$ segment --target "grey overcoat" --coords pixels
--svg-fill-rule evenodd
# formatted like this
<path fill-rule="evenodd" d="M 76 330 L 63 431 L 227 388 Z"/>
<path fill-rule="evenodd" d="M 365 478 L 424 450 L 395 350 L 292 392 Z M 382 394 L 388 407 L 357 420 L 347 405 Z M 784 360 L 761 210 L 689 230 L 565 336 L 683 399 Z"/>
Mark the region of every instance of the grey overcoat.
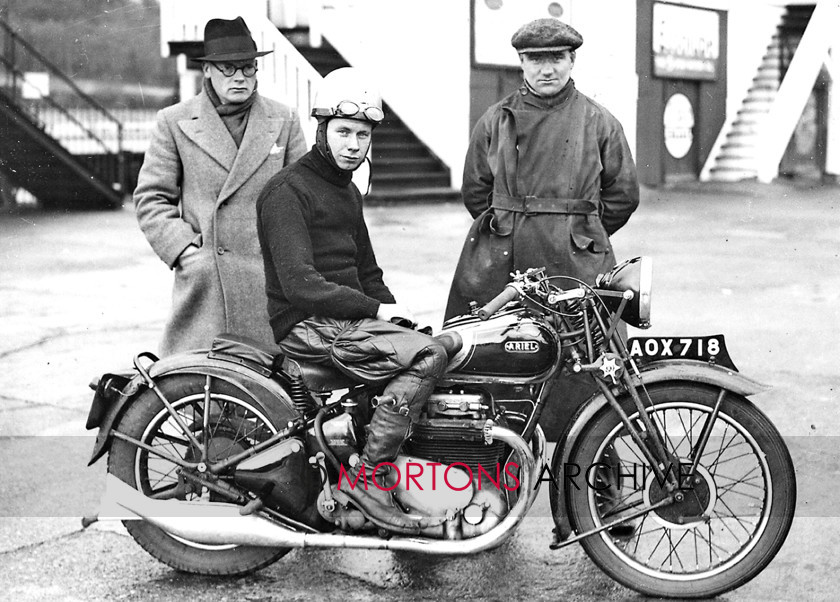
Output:
<path fill-rule="evenodd" d="M 158 112 L 156 129 L 139 174 L 134 197 L 138 222 L 154 251 L 174 272 L 172 306 L 159 351 L 162 356 L 189 349 L 208 348 L 213 338 L 220 332 L 238 333 L 268 343 L 274 342 L 268 319 L 263 262 L 256 230 L 255 201 L 269 178 L 287 164 L 296 160 L 306 152 L 306 146 L 297 114 L 287 106 L 258 95 L 251 108 L 244 136 L 239 149 L 203 90 L 198 96 Z M 200 251 L 178 262 L 178 256 L 191 243 L 200 247 Z"/>

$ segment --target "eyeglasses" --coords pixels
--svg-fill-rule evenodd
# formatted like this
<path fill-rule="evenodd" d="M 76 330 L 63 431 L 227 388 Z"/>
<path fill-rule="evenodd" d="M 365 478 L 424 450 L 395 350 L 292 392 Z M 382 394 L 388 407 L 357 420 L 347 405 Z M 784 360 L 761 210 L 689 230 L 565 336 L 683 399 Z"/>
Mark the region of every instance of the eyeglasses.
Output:
<path fill-rule="evenodd" d="M 349 100 L 345 100 L 338 103 L 336 107 L 332 109 L 313 109 L 313 116 L 355 118 L 360 112 L 370 121 L 377 124 L 383 121 L 384 117 L 383 110 L 375 106 L 362 106 L 355 102 Z"/>
<path fill-rule="evenodd" d="M 212 62 L 211 64 L 217 68 L 224 76 L 229 77 L 235 75 L 236 71 L 241 70 L 244 77 L 253 77 L 258 70 L 256 64 L 250 64 L 242 66 L 238 66 L 230 63 L 218 63 Z"/>

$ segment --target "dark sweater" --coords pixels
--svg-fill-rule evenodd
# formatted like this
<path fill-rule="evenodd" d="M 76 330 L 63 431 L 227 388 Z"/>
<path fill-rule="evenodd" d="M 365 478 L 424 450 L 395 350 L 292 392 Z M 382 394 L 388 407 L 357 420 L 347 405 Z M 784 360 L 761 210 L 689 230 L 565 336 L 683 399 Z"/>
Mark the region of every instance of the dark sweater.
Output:
<path fill-rule="evenodd" d="M 382 271 L 377 264 L 363 216 L 361 195 L 350 179 L 350 173 L 336 169 L 314 148 L 295 163 L 283 169 L 268 182 L 257 200 L 257 228 L 265 266 L 269 316 L 276 342 L 282 340 L 296 323 L 312 315 L 342 319 L 374 318 L 381 303 L 395 303 L 394 299 L 382 278 Z"/>

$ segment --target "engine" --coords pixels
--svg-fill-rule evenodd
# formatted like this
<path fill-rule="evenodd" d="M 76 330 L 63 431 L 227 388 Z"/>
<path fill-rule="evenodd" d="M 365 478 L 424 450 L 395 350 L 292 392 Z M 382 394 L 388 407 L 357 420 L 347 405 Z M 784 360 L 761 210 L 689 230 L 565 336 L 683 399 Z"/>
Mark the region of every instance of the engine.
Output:
<path fill-rule="evenodd" d="M 411 435 L 393 464 L 397 470 L 389 470 L 383 486 L 393 489 L 394 497 L 403 508 L 428 517 L 427 525 L 422 532 L 424 536 L 444 539 L 461 539 L 486 533 L 500 522 L 508 512 L 511 494 L 517 481 L 506 471 L 506 447 L 502 442 L 485 443 L 484 426 L 493 415 L 492 400 L 486 392 L 461 388 L 437 389 L 431 396 L 419 420 L 413 424 Z M 357 509 L 339 504 L 326 505 L 331 509 L 325 510 L 323 494 L 319 498 L 318 506 L 325 519 L 348 531 L 364 530 L 371 527 Z M 341 445 L 338 437 L 331 437 L 330 446 L 349 451 L 351 430 L 346 424 L 334 430 L 328 421 L 324 431 L 344 432 L 345 445 Z"/>
<path fill-rule="evenodd" d="M 490 415 L 491 403 L 488 395 L 484 392 L 459 389 L 440 390 L 432 394 L 420 419 L 413 425 L 411 437 L 404 446 L 404 451 L 410 455 L 445 464 L 461 463 L 468 466 L 473 475 L 478 474 L 479 466 L 488 471 L 495 470 L 498 463 L 502 461 L 504 445 L 498 442 L 488 445 L 484 443 L 483 426 Z"/>

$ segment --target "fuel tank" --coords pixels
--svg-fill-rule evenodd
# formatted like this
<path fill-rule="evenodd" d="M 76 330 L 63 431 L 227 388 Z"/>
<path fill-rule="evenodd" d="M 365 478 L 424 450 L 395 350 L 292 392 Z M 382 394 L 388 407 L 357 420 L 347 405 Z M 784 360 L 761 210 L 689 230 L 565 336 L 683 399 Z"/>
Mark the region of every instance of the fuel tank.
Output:
<path fill-rule="evenodd" d="M 464 342 L 462 348 L 451 360 L 445 379 L 451 382 L 468 382 L 489 381 L 516 384 L 526 384 L 544 381 L 553 373 L 558 362 L 559 340 L 553 328 L 538 317 L 530 315 L 523 308 L 500 313 L 485 322 L 474 316 L 462 316 L 446 322 L 445 331 L 456 331 Z"/>

